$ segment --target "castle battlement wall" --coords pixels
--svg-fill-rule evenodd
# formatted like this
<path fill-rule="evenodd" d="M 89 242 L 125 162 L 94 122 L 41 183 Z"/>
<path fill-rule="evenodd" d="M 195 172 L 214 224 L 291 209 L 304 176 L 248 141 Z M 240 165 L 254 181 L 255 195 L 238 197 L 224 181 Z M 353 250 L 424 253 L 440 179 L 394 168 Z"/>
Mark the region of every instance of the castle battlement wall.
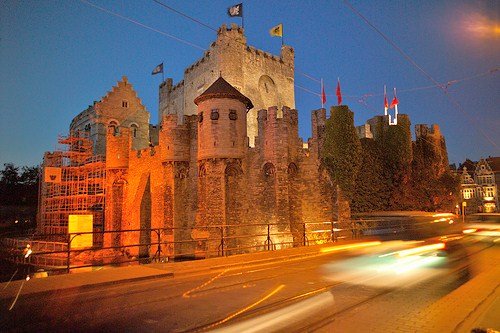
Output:
<path fill-rule="evenodd" d="M 113 128 L 108 128 L 106 138 L 106 168 L 111 169 L 129 168 L 129 157 L 132 151 L 131 134 L 129 129 L 125 128 L 119 133 L 115 133 Z"/>
<path fill-rule="evenodd" d="M 165 115 L 163 119 L 162 126 L 159 136 L 159 144 L 161 147 L 161 159 L 163 162 L 172 161 L 189 161 L 190 149 L 190 139 L 191 139 L 189 127 L 189 122 L 185 121 L 181 124 L 178 124 L 177 115 Z M 193 118 L 197 116 L 189 116 Z"/>

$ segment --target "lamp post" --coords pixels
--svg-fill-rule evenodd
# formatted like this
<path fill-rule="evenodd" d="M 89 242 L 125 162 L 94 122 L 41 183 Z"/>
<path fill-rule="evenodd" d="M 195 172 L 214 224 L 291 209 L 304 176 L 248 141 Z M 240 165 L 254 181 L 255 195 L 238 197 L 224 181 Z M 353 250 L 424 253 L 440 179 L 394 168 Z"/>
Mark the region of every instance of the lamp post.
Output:
<path fill-rule="evenodd" d="M 466 201 L 463 201 L 462 204 L 462 222 L 465 223 L 465 209 L 467 205 Z"/>

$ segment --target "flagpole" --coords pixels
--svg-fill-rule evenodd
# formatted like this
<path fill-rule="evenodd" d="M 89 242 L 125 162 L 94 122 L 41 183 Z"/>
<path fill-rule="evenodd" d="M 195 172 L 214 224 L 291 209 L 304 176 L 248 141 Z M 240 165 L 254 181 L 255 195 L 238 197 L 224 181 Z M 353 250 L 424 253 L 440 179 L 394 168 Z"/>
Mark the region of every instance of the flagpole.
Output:
<path fill-rule="evenodd" d="M 384 85 L 384 115 L 387 116 L 388 114 L 388 109 L 385 102 L 386 100 L 386 85 Z"/>
<path fill-rule="evenodd" d="M 162 65 L 162 84 L 164 81 L 164 68 Z M 163 61 L 162 64 L 164 63 Z"/>
<path fill-rule="evenodd" d="M 281 45 L 283 48 L 284 42 L 284 32 L 283 25 L 281 22 L 281 37 L 282 41 Z"/>
<path fill-rule="evenodd" d="M 396 103 L 395 108 L 395 115 L 394 124 L 397 125 L 398 109 L 398 103 Z M 394 88 L 394 95 L 397 100 L 396 93 L 396 88 Z"/>
<path fill-rule="evenodd" d="M 323 90 L 324 92 L 323 83 L 323 79 L 321 79 L 321 103 L 322 107 L 321 105 L 322 110 L 324 108 L 323 97 Z"/>

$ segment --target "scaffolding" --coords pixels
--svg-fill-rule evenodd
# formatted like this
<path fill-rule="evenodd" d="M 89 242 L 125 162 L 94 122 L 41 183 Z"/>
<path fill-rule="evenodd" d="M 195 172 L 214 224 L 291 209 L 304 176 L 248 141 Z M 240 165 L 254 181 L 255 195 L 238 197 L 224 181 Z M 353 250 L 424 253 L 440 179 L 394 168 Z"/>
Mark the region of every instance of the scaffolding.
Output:
<path fill-rule="evenodd" d="M 105 199 L 105 185 L 106 177 L 105 158 L 100 155 L 93 155 L 92 142 L 87 132 L 75 132 L 66 137 L 58 137 L 59 150 L 45 153 L 42 168 L 42 176 L 39 196 L 40 198 L 38 232 L 44 234 L 66 234 L 68 230 L 68 219 L 70 214 L 89 214 L 93 215 L 94 232 L 103 232 Z M 56 172 L 57 176 L 46 177 L 49 171 Z M 94 239 L 94 245 L 99 245 L 103 240 Z"/>

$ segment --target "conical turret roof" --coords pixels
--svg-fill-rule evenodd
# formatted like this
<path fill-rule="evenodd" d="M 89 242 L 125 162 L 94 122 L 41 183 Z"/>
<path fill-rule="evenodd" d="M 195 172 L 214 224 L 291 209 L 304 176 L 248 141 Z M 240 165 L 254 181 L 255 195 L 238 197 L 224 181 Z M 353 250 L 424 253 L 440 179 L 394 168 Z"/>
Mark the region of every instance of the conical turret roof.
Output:
<path fill-rule="evenodd" d="M 202 102 L 209 99 L 218 98 L 227 98 L 236 99 L 240 101 L 246 105 L 247 109 L 253 108 L 253 104 L 249 98 L 245 96 L 220 76 L 215 82 L 200 95 L 196 99 L 195 97 L 194 103 L 197 105 Z"/>

